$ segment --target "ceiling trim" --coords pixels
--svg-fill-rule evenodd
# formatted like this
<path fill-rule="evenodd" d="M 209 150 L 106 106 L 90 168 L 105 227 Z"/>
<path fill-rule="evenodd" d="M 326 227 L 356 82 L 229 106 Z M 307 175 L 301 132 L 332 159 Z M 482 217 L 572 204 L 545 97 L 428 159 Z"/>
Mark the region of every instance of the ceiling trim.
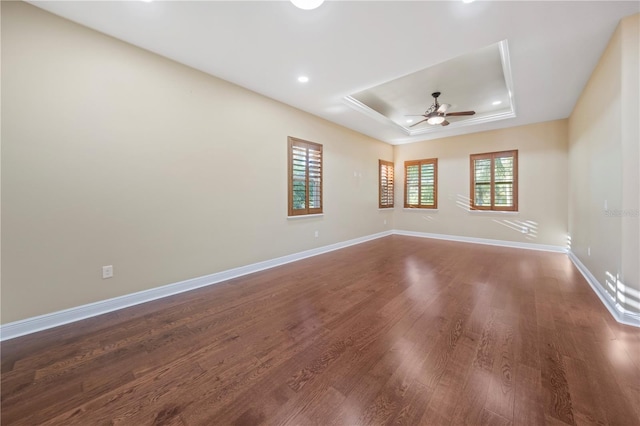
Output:
<path fill-rule="evenodd" d="M 505 79 L 505 83 L 509 94 L 511 110 L 514 118 L 516 115 L 515 99 L 513 87 L 513 82 L 511 64 L 507 39 L 503 39 L 505 40 L 500 41 L 499 46 L 500 53 L 503 70 L 503 74 Z"/>
<path fill-rule="evenodd" d="M 410 136 L 411 135 L 410 130 L 400 125 L 395 122 L 387 117 L 364 104 L 353 97 L 351 95 L 343 97 L 342 101 L 351 108 L 368 116 L 383 124 L 389 125 L 404 132 L 406 134 Z"/>

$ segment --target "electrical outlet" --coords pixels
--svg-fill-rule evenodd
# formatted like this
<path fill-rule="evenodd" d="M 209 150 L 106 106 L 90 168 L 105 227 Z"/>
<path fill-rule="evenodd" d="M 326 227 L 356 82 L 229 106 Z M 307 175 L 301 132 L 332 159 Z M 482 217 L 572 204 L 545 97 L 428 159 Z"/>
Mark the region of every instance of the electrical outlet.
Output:
<path fill-rule="evenodd" d="M 521 228 L 521 233 L 526 234 L 528 234 L 529 230 L 528 227 L 524 226 L 522 227 Z"/>
<path fill-rule="evenodd" d="M 314 235 L 317 239 L 319 236 L 319 231 L 316 230 Z"/>
<path fill-rule="evenodd" d="M 387 224 L 387 220 L 385 219 L 384 218 L 383 224 L 386 225 Z"/>
<path fill-rule="evenodd" d="M 112 278 L 113 276 L 113 267 L 112 265 L 102 266 L 102 277 L 103 279 Z"/>
<path fill-rule="evenodd" d="M 590 245 L 587 250 L 588 256 L 592 255 L 591 254 Z"/>

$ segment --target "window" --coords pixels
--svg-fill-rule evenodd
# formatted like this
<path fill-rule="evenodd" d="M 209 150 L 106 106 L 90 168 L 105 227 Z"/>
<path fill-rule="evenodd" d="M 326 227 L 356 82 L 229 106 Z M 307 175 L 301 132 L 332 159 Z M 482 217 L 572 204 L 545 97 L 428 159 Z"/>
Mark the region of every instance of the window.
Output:
<path fill-rule="evenodd" d="M 518 207 L 518 150 L 470 155 L 470 171 L 471 181 L 470 196 L 471 202 L 469 207 L 473 210 L 517 211 Z"/>
<path fill-rule="evenodd" d="M 322 145 L 291 137 L 289 137 L 288 164 L 289 171 L 288 176 L 289 189 L 288 192 L 288 212 L 289 216 L 316 214 L 322 213 L 322 174 L 323 170 L 322 157 Z"/>
<path fill-rule="evenodd" d="M 404 208 L 418 208 L 437 209 L 437 159 L 424 159 L 426 160 L 405 161 L 405 189 Z"/>
<path fill-rule="evenodd" d="M 394 164 L 391 162 L 379 160 L 379 208 L 394 208 Z"/>

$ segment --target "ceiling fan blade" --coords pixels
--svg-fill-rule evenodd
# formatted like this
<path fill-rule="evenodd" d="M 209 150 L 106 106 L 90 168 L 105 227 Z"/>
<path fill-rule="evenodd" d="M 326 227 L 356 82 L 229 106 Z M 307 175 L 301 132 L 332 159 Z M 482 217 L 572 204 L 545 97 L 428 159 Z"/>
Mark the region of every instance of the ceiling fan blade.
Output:
<path fill-rule="evenodd" d="M 464 111 L 460 112 L 451 112 L 446 114 L 446 116 L 467 116 L 474 115 L 475 113 L 475 111 Z"/>
<path fill-rule="evenodd" d="M 413 127 L 423 122 L 427 121 L 426 117 L 425 119 L 418 122 L 414 124 L 413 124 L 410 126 L 408 127 Z"/>
<path fill-rule="evenodd" d="M 448 126 L 450 123 L 446 120 L 442 122 L 441 125 L 444 126 Z"/>
<path fill-rule="evenodd" d="M 437 111 L 439 113 L 443 113 L 447 111 L 451 106 L 452 105 L 448 104 L 445 103 L 440 105 Z"/>
<path fill-rule="evenodd" d="M 421 117 L 425 117 L 425 115 L 403 115 L 406 117 L 419 117 L 417 116 Z"/>

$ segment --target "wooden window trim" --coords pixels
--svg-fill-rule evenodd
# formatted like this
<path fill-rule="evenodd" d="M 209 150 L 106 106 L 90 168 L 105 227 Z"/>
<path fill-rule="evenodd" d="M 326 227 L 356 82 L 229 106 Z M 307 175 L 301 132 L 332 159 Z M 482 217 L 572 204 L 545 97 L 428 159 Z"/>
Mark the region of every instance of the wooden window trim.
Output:
<path fill-rule="evenodd" d="M 495 211 L 518 211 L 518 150 L 510 150 L 508 151 L 502 151 L 470 155 L 470 198 L 469 202 L 470 210 Z M 513 205 L 506 207 L 495 206 L 495 158 L 502 157 L 513 157 Z M 490 167 L 490 193 L 491 205 L 487 206 L 477 206 L 475 203 L 475 160 L 487 159 L 491 160 Z"/>
<path fill-rule="evenodd" d="M 438 159 L 435 158 L 428 159 L 405 161 L 404 166 L 404 208 L 436 209 L 438 208 Z M 422 205 L 420 199 L 420 194 L 422 189 L 421 180 L 421 172 L 422 174 L 421 166 L 427 164 L 433 164 L 434 168 L 434 205 Z M 408 203 L 408 192 L 407 167 L 418 165 L 419 174 L 418 183 L 418 205 Z"/>
<path fill-rule="evenodd" d="M 394 190 L 395 179 L 394 170 L 394 163 L 389 161 L 379 160 L 379 169 L 378 167 L 379 175 L 379 209 L 388 208 L 393 208 L 395 195 Z M 387 171 L 387 185 L 386 183 L 387 199 L 391 201 L 383 202 L 383 192 L 385 185 L 383 185 L 382 175 L 383 167 L 386 167 Z"/>
<path fill-rule="evenodd" d="M 292 137 L 288 137 L 288 216 L 295 216 L 323 214 L 323 177 L 324 173 L 323 154 L 323 145 L 316 143 Z M 305 209 L 294 209 L 293 190 L 294 190 L 293 167 L 293 155 L 294 147 L 305 149 L 306 153 L 305 178 L 305 186 L 306 190 L 305 199 Z M 309 173 L 310 169 L 309 164 L 309 155 L 310 149 L 319 153 L 319 161 L 320 165 L 319 170 L 320 177 L 319 194 L 319 201 L 320 207 L 314 208 L 309 207 L 310 202 L 309 185 L 310 180 Z"/>

